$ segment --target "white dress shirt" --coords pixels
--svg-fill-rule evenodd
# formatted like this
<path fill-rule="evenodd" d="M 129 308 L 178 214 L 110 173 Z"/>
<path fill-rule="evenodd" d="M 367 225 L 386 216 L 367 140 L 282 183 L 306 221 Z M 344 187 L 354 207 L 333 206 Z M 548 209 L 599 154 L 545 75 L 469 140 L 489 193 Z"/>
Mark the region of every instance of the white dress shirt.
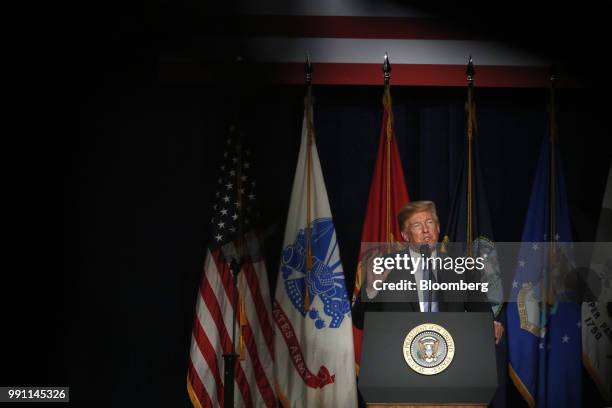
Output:
<path fill-rule="evenodd" d="M 421 291 L 419 281 L 425 279 L 431 279 L 428 273 L 423 274 L 423 264 L 426 258 L 422 258 L 420 253 L 415 251 L 410 247 L 410 257 L 413 259 L 421 258 L 422 259 L 415 271 L 414 276 L 417 287 L 418 299 L 419 299 L 420 311 L 423 312 L 428 311 L 428 293 L 427 291 Z M 431 302 L 431 308 L 429 311 L 434 312 L 439 312 L 438 302 Z M 435 280 L 438 281 L 437 276 L 435 269 L 433 269 L 430 271 L 433 275 Z M 438 251 L 434 250 L 431 255 L 432 259 L 437 256 L 437 252 Z"/>

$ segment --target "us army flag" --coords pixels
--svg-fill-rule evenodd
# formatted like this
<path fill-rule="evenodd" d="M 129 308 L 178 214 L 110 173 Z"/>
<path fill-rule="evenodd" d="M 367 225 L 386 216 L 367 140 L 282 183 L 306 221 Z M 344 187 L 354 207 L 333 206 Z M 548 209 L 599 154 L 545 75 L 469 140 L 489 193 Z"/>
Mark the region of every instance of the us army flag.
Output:
<path fill-rule="evenodd" d="M 314 137 L 310 99 L 307 95 L 300 150 L 287 221 L 272 314 L 276 325 L 275 348 L 275 364 L 278 396 L 284 407 L 357 407 L 357 401 L 350 301 L 347 293 L 335 230 Z"/>
<path fill-rule="evenodd" d="M 609 404 L 612 400 L 612 339 L 611 334 L 612 322 L 609 303 L 610 295 L 610 284 L 607 289 L 600 292 L 598 301 L 586 302 L 582 304 L 582 348 L 584 365 L 600 391 L 605 402 Z M 596 241 L 601 242 L 612 241 L 612 166 L 609 173 L 598 227 Z M 595 253 L 591 267 L 598 275 L 602 282 L 610 282 L 612 275 L 612 253 Z"/>

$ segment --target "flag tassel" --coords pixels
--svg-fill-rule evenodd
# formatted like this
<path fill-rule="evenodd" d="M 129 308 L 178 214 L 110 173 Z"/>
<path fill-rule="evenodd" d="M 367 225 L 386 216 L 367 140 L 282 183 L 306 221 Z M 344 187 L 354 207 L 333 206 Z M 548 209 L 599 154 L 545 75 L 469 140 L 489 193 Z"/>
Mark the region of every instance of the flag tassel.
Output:
<path fill-rule="evenodd" d="M 244 286 L 243 291 L 239 294 L 240 302 L 239 309 L 240 307 L 239 318 L 240 329 L 239 338 L 239 358 L 242 362 L 246 358 L 244 338 L 244 330 L 247 325 L 246 310 L 244 292 Z"/>

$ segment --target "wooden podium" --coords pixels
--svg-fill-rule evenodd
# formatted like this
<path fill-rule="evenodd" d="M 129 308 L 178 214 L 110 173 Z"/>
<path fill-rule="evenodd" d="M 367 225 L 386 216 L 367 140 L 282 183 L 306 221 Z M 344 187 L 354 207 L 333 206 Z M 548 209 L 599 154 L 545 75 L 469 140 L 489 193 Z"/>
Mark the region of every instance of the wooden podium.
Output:
<path fill-rule="evenodd" d="M 387 408 L 446 407 L 463 408 L 486 407 L 493 397 L 498 386 L 492 317 L 490 313 L 422 313 L 400 312 L 366 312 L 364 323 L 364 334 L 359 381 L 359 388 L 368 408 Z M 448 349 L 454 353 L 453 357 L 438 366 L 428 367 L 425 371 L 418 363 L 417 359 L 410 359 L 410 350 L 425 351 L 425 349 L 412 349 L 428 343 L 430 347 L 446 347 L 446 341 L 428 340 L 432 338 L 429 331 L 423 331 L 424 324 L 431 324 L 442 327 L 451 338 Z M 404 350 L 405 346 L 409 350 L 406 359 Z M 432 373 L 444 367 L 440 372 Z M 413 341 L 406 341 L 407 336 Z"/>

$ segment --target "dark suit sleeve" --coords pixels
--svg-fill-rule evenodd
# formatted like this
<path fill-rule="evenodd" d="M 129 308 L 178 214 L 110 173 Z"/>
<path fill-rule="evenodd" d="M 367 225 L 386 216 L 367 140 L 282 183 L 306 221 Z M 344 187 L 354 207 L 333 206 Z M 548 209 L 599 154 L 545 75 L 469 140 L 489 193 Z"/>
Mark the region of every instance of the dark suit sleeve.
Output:
<path fill-rule="evenodd" d="M 487 294 L 479 290 L 474 291 L 468 291 L 467 295 L 467 299 L 465 303 L 465 307 L 466 311 L 471 312 L 487 312 L 492 313 L 491 303 L 488 300 Z M 467 282 L 477 283 L 481 282 L 481 275 L 480 271 L 475 270 L 465 273 Z"/>
<path fill-rule="evenodd" d="M 491 303 L 488 300 L 487 294 L 479 290 L 470 290 L 461 292 L 451 292 L 445 294 L 446 301 L 449 302 L 446 307 L 450 311 L 486 312 L 492 313 Z M 459 274 L 452 270 L 443 270 L 444 279 L 448 282 L 458 282 L 462 280 L 467 283 L 481 283 L 481 272 L 476 269 Z M 454 256 L 447 256 L 451 258 Z"/>

